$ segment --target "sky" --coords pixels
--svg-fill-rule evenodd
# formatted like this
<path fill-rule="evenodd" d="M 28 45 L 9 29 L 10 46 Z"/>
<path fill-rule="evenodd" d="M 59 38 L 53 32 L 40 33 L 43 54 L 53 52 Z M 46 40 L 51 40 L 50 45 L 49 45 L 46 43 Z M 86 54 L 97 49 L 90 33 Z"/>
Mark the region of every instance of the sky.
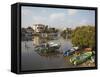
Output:
<path fill-rule="evenodd" d="M 22 27 L 26 27 L 31 26 L 31 27 L 35 24 L 42 24 L 49 25 L 49 27 L 53 27 L 61 29 L 62 27 L 62 29 L 67 27 L 70 28 L 74 28 L 78 26 L 86 25 L 90 25 L 94 26 L 95 24 L 95 11 L 93 10 L 88 10 L 72 9 L 52 8 L 38 7 L 34 7 L 22 6 L 21 8 L 21 12 L 22 20 L 21 18 L 22 24 L 21 23 Z"/>

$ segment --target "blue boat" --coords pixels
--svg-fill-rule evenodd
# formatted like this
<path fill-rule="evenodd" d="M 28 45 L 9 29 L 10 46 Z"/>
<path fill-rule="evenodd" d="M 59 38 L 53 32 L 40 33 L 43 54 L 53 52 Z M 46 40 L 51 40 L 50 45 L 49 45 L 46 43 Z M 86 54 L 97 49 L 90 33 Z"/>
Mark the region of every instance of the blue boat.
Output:
<path fill-rule="evenodd" d="M 63 55 L 66 56 L 67 56 L 71 55 L 75 53 L 75 49 L 71 48 L 73 49 L 70 49 L 66 51 L 65 51 Z"/>

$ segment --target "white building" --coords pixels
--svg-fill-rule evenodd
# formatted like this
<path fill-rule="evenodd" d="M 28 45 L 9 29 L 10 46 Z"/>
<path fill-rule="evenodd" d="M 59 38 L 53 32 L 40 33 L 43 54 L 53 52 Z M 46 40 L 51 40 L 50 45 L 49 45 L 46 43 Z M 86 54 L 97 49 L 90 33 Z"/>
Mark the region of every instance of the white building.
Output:
<path fill-rule="evenodd" d="M 40 33 L 38 32 L 43 32 L 45 29 L 45 25 L 41 24 L 35 24 L 34 23 L 33 28 L 34 31 Z"/>

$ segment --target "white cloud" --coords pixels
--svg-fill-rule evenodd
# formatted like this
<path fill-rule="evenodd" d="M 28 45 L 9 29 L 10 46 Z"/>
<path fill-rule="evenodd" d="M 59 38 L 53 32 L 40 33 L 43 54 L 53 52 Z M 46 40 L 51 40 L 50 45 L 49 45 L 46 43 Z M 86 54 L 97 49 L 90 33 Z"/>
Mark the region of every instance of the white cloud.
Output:
<path fill-rule="evenodd" d="M 79 25 L 86 25 L 90 23 L 85 19 L 84 19 L 80 21 Z"/>
<path fill-rule="evenodd" d="M 87 23 L 87 20 L 82 20 L 81 23 Z"/>
<path fill-rule="evenodd" d="M 33 16 L 33 22 L 36 23 L 45 23 L 47 21 L 45 17 L 39 16 Z"/>
<path fill-rule="evenodd" d="M 22 15 L 25 16 L 32 15 L 32 12 L 30 10 L 26 9 L 22 9 Z"/>
<path fill-rule="evenodd" d="M 68 9 L 68 15 L 75 15 L 78 11 L 79 10 L 72 9 Z"/>
<path fill-rule="evenodd" d="M 54 13 L 50 15 L 50 19 L 53 20 L 57 19 L 61 20 L 64 19 L 65 15 L 64 13 Z"/>

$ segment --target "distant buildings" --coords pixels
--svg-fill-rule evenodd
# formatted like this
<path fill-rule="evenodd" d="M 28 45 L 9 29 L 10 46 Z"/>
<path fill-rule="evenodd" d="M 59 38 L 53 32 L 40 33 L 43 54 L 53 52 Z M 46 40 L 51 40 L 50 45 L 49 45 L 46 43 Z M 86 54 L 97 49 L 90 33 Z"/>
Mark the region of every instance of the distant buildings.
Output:
<path fill-rule="evenodd" d="M 22 28 L 21 31 L 22 39 L 23 41 L 27 40 L 28 42 L 28 40 L 32 40 L 34 32 L 34 30 L 30 27 L 26 28 Z"/>
<path fill-rule="evenodd" d="M 34 24 L 33 26 L 33 30 L 38 33 L 43 32 L 45 29 L 45 25 L 41 24 Z"/>
<path fill-rule="evenodd" d="M 26 31 L 28 35 L 32 36 L 34 34 L 34 30 L 30 27 L 26 28 Z"/>
<path fill-rule="evenodd" d="M 35 37 L 33 36 L 40 36 L 42 38 L 52 39 L 56 39 L 58 36 L 59 31 L 58 33 L 59 30 L 53 27 L 48 27 L 48 25 L 40 24 L 34 24 L 33 27 L 22 28 L 21 32 L 22 30 L 22 40 L 31 40 Z"/>

